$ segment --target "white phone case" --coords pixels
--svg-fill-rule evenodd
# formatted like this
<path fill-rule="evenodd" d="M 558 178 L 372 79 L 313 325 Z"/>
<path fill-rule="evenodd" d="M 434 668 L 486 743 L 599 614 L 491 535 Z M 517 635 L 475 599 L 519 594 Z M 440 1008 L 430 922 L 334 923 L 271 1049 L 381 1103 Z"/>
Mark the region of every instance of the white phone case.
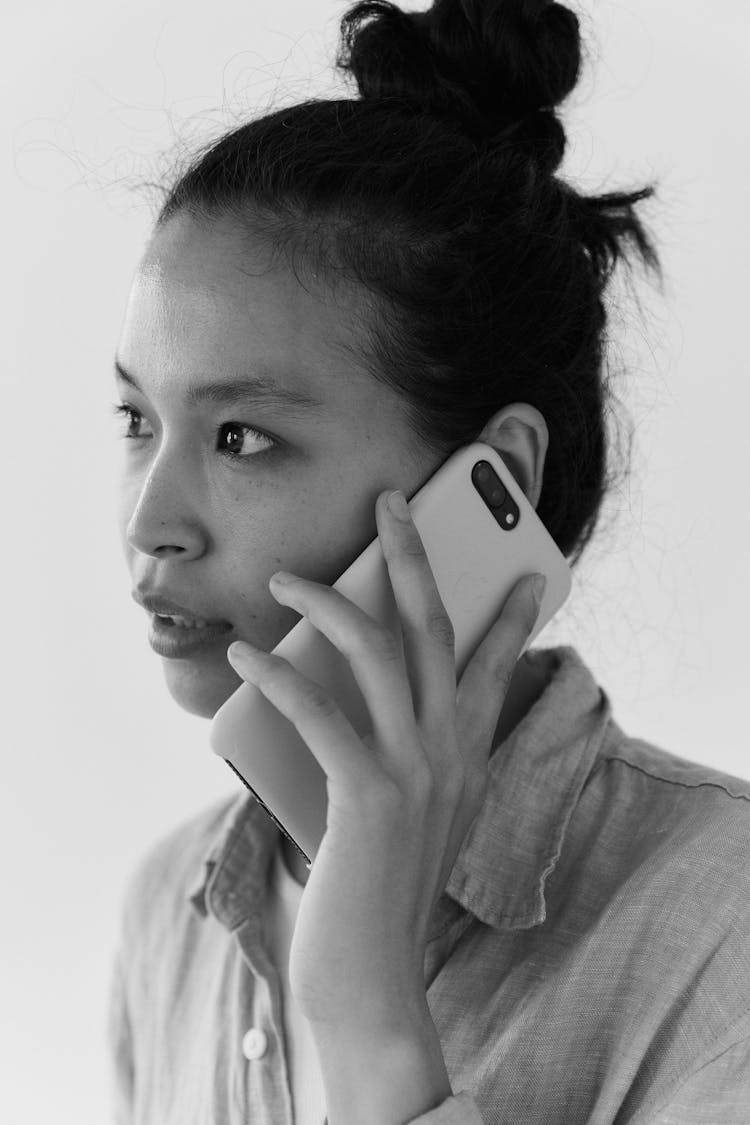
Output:
<path fill-rule="evenodd" d="M 490 446 L 476 441 L 455 452 L 409 501 L 410 514 L 422 540 L 442 600 L 455 631 L 456 683 L 520 577 L 538 571 L 546 575 L 547 583 L 537 622 L 522 650 L 523 654 L 567 599 L 572 585 L 571 569 L 499 454 Z M 253 685 L 244 682 L 215 713 L 208 737 L 215 754 L 222 756 L 311 866 L 326 829 L 327 798 L 326 775 L 293 724 Z M 368 708 L 347 660 L 332 643 L 303 617 L 273 649 L 306 677 L 317 682 L 333 698 L 361 738 L 372 731 Z M 399 616 L 388 571 L 377 536 L 332 586 L 391 631 L 404 649 Z M 478 489 L 476 471 L 486 461 L 507 491 L 504 527 Z"/>

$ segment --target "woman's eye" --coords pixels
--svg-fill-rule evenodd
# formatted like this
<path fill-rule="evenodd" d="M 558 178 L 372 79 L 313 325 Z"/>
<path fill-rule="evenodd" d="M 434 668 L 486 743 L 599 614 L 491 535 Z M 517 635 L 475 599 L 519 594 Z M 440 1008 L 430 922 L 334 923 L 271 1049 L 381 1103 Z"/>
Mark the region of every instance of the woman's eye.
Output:
<path fill-rule="evenodd" d="M 230 434 L 243 434 L 250 435 L 255 440 L 265 443 L 266 448 L 258 452 L 240 453 L 227 450 L 218 450 L 229 458 L 240 460 L 248 460 L 253 457 L 257 457 L 261 453 L 268 452 L 279 444 L 275 439 L 247 424 L 235 422 L 223 423 L 218 432 L 226 431 Z M 138 426 L 142 420 L 142 415 L 138 410 L 126 404 L 113 403 L 113 413 L 117 416 L 126 416 L 129 420 L 128 431 L 121 436 L 130 440 L 145 440 L 146 435 L 136 434 L 129 431 Z M 243 445 L 244 439 L 241 435 L 239 439 L 235 444 Z"/>

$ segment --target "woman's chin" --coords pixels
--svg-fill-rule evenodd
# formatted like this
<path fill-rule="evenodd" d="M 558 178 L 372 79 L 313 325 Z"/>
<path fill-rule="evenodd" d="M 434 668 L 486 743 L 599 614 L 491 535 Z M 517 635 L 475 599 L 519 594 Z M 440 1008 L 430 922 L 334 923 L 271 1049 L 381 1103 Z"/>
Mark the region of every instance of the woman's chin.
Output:
<path fill-rule="evenodd" d="M 222 705 L 244 682 L 224 657 L 223 667 L 215 661 L 203 661 L 192 658 L 180 660 L 162 658 L 164 677 L 171 696 L 182 709 L 196 716 L 211 719 Z"/>

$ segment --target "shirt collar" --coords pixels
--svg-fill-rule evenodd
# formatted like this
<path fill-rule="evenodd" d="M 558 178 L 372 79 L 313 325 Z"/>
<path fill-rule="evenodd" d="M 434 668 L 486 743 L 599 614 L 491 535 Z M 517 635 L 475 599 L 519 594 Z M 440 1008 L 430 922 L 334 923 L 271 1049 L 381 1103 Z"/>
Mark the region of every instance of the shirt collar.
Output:
<path fill-rule="evenodd" d="M 462 845 L 434 915 L 430 941 L 442 933 L 455 914 L 455 902 L 483 922 L 499 930 L 527 929 L 545 921 L 545 884 L 557 864 L 571 815 L 608 735 L 623 736 L 612 718 L 611 703 L 573 647 L 529 650 L 526 657 L 544 671 L 547 683 L 537 701 L 490 757 L 486 798 Z M 251 794 L 243 790 L 227 807 L 210 848 L 186 897 L 204 918 L 208 910 L 231 931 L 257 909 L 264 898 L 268 868 L 281 832 Z"/>

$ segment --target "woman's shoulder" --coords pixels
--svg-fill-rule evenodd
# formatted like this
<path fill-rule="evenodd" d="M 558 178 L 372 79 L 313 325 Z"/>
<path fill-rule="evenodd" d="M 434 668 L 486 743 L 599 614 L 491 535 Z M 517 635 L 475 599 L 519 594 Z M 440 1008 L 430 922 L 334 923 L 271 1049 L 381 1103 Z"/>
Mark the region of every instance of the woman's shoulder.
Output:
<path fill-rule="evenodd" d="M 632 800 L 641 811 L 651 808 L 668 810 L 671 817 L 677 813 L 686 822 L 692 819 L 698 824 L 721 822 L 725 827 L 734 821 L 745 838 L 750 828 L 750 779 L 736 775 L 706 763 L 693 760 L 640 737 L 628 736 L 610 719 L 611 730 L 594 771 L 603 782 L 606 776 L 612 785 L 616 785 L 621 804 L 629 804 Z"/>
<path fill-rule="evenodd" d="M 163 913 L 168 901 L 179 902 L 191 883 L 200 872 L 215 840 L 222 831 L 228 817 L 234 813 L 238 799 L 237 793 L 220 798 L 179 821 L 154 840 L 137 856 L 126 882 L 123 898 L 125 913 L 133 916 L 146 914 L 152 917 L 155 911 Z"/>
<path fill-rule="evenodd" d="M 608 745 L 600 761 L 606 766 L 618 762 L 669 786 L 680 786 L 688 789 L 707 788 L 717 789 L 735 801 L 740 815 L 750 815 L 750 779 L 741 777 L 680 755 L 639 737 L 626 735 L 615 723 L 610 722 L 615 734 L 608 739 Z"/>
<path fill-rule="evenodd" d="M 683 894 L 689 884 L 705 899 L 715 892 L 718 899 L 747 902 L 750 888 L 750 780 L 679 754 L 640 737 L 628 736 L 614 722 L 586 787 L 592 789 L 584 803 L 586 814 L 608 827 L 601 837 L 603 851 L 608 852 L 608 841 L 618 842 L 614 849 L 620 860 L 609 854 L 608 863 L 629 863 L 643 875 L 660 883 L 671 878 Z"/>

